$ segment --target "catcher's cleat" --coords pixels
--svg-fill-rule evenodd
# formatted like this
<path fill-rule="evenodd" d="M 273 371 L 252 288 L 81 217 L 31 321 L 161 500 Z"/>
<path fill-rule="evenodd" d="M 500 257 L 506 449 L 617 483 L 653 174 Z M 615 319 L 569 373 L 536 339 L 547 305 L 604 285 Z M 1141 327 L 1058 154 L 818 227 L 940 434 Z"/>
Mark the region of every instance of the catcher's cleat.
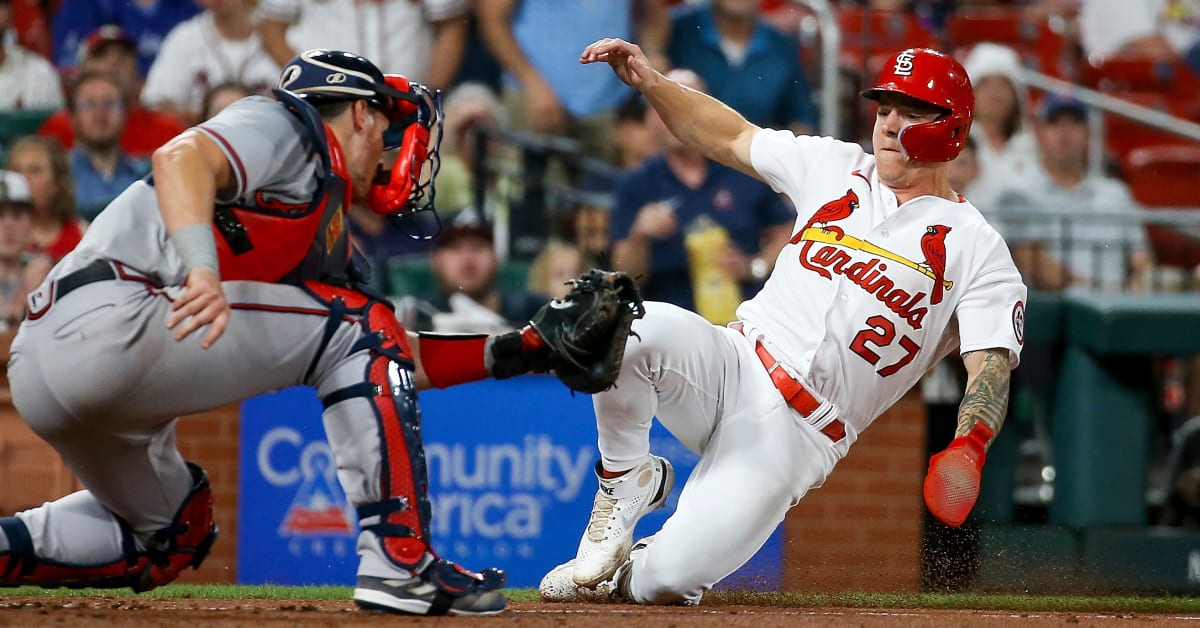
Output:
<path fill-rule="evenodd" d="M 595 466 L 600 486 L 595 496 L 590 521 L 580 543 L 572 572 L 573 581 L 578 585 L 593 588 L 612 577 L 617 568 L 628 559 L 632 544 L 632 536 L 636 523 L 647 513 L 664 506 L 673 487 L 674 477 L 673 467 L 666 458 L 650 455 L 645 462 L 617 478 L 605 478 L 600 475 L 600 465 Z"/>
<path fill-rule="evenodd" d="M 364 610 L 380 611 L 399 614 L 480 616 L 497 614 L 504 610 L 507 599 L 500 590 L 506 582 L 505 572 L 492 568 L 479 573 L 473 573 L 449 561 L 427 555 L 426 565 L 413 576 L 388 578 L 359 575 L 353 597 L 355 603 Z"/>

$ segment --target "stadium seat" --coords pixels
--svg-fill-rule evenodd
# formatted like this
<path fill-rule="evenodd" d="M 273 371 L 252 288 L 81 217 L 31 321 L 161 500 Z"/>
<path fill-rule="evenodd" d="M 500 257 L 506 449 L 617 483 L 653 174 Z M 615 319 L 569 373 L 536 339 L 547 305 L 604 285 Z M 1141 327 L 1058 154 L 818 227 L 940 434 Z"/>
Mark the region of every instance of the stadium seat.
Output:
<path fill-rule="evenodd" d="M 48 117 L 56 112 L 56 110 L 39 110 L 13 110 L 0 112 L 0 147 L 7 149 L 15 140 L 28 135 L 34 135 L 38 129 Z"/>
<path fill-rule="evenodd" d="M 956 54 L 980 42 L 993 42 L 1013 47 L 1029 67 L 1037 71 L 1059 77 L 1068 77 L 1074 73 L 1073 59 L 1069 54 L 1062 31 L 1064 26 L 1050 19 L 1030 16 L 1024 8 L 1014 7 L 978 7 L 957 10 L 948 17 L 945 24 L 945 38 L 947 46 Z"/>
<path fill-rule="evenodd" d="M 1200 204 L 1200 145 L 1157 145 L 1137 148 L 1129 152 L 1123 163 L 1123 172 L 1136 200 L 1147 207 L 1164 207 L 1197 208 Z M 1200 264 L 1200 235 L 1161 225 L 1150 225 L 1147 229 L 1158 263 L 1162 265 L 1192 268 Z"/>
<path fill-rule="evenodd" d="M 1190 145 L 1156 145 L 1137 148 L 1125 155 L 1122 166 L 1124 177 L 1137 201 L 1143 205 L 1153 207 L 1200 207 L 1200 146 Z"/>
<path fill-rule="evenodd" d="M 861 68 L 866 61 L 882 54 L 884 59 L 902 49 L 912 47 L 924 47 L 941 48 L 938 38 L 911 12 L 875 10 L 866 10 L 859 8 L 844 8 L 837 11 L 838 24 L 842 32 L 841 62 L 845 68 Z M 878 67 L 870 69 L 877 72 Z"/>

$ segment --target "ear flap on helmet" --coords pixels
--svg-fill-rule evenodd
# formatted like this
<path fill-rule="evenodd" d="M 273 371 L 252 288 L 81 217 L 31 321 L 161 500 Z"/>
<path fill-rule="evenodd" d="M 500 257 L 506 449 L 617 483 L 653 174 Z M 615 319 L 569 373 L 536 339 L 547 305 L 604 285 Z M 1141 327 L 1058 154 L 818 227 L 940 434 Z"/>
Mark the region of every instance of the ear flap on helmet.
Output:
<path fill-rule="evenodd" d="M 953 160 L 959 153 L 966 142 L 972 120 L 966 115 L 950 113 L 935 121 L 912 125 L 901 129 L 898 139 L 905 152 L 913 159 L 924 162 L 944 162 Z"/>

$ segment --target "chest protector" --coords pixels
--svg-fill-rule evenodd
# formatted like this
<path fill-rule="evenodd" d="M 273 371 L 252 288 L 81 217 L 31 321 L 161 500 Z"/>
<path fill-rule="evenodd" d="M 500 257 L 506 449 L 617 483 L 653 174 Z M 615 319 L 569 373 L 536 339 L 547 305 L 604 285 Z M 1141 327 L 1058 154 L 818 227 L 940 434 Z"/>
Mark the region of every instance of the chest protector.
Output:
<path fill-rule="evenodd" d="M 320 158 L 320 167 L 317 173 L 318 184 L 313 199 L 307 204 L 284 203 L 258 190 L 248 204 L 220 204 L 215 208 L 214 231 L 222 280 L 247 280 L 298 285 L 310 280 L 342 285 L 348 281 L 352 249 L 350 244 L 346 214 L 351 204 L 351 186 L 343 155 L 337 139 L 312 106 L 283 90 L 275 89 L 274 93 L 281 106 L 300 120 L 314 151 Z"/>

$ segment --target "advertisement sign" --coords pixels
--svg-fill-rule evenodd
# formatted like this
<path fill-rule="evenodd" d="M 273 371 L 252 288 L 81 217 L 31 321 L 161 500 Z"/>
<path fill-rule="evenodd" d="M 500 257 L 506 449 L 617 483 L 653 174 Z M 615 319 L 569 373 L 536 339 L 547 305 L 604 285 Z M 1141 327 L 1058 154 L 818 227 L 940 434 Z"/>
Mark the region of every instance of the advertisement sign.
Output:
<path fill-rule="evenodd" d="M 422 429 L 429 473 L 434 548 L 440 554 L 473 569 L 495 566 L 506 569 L 512 587 L 536 587 L 544 573 L 574 556 L 589 515 L 596 486 L 593 465 L 597 459 L 595 422 L 589 395 L 573 395 L 554 378 L 532 376 L 499 382 L 489 381 L 421 393 Z M 357 520 L 337 480 L 336 467 L 322 429 L 320 404 L 311 388 L 295 388 L 249 400 L 243 405 L 238 545 L 238 582 L 245 584 L 354 584 Z M 698 459 L 657 424 L 651 434 L 651 450 L 670 459 L 676 468 L 675 491 L 665 509 L 647 515 L 638 525 L 635 538 L 654 533 L 674 509 L 677 495 Z M 749 564 L 718 586 L 775 590 L 781 586 L 782 533 L 778 530 Z"/>

